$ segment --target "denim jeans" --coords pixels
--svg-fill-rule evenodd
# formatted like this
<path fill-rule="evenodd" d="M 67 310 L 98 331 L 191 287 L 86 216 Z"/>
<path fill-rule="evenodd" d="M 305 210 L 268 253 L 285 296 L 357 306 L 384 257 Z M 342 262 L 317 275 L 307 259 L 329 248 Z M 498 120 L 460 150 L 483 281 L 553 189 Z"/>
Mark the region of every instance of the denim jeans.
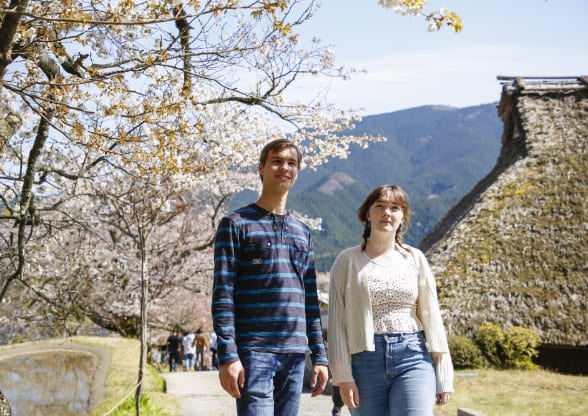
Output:
<path fill-rule="evenodd" d="M 194 354 L 190 353 L 186 353 L 183 357 L 183 364 L 184 370 L 188 371 L 192 369 L 193 369 L 195 363 L 194 358 Z"/>
<path fill-rule="evenodd" d="M 241 396 L 237 401 L 237 416 L 296 416 L 298 412 L 303 384 L 305 361 L 305 355 L 299 353 L 295 354 L 281 353 L 268 353 L 252 351 L 247 351 L 239 354 L 241 362 L 245 370 L 245 384 L 241 391 Z"/>
<path fill-rule="evenodd" d="M 352 355 L 352 372 L 359 391 L 359 408 L 350 409 L 352 416 L 432 416 L 434 406 L 436 390 L 436 383 L 435 372 L 430 354 L 426 349 L 423 333 L 375 335 L 375 352 L 366 351 Z"/>

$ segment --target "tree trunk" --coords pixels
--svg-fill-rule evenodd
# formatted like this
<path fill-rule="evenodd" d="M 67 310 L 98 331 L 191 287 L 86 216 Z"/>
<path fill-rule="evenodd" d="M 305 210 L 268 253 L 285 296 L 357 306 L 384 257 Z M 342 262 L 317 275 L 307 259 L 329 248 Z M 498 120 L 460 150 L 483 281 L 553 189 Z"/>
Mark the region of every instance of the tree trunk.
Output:
<path fill-rule="evenodd" d="M 21 277 L 25 262 L 25 251 L 26 229 L 30 226 L 34 226 L 34 217 L 33 200 L 34 196 L 32 190 L 40 158 L 49 133 L 50 120 L 52 119 L 54 112 L 54 108 L 50 106 L 46 111 L 45 116 L 40 119 L 35 140 L 29 154 L 27 167 L 22 186 L 20 201 L 20 210 L 17 222 L 18 229 L 17 238 L 17 255 L 16 268 L 15 272 L 5 278 L 0 279 L 0 301 L 3 300 L 11 283 L 16 279 Z"/>
<path fill-rule="evenodd" d="M 0 27 L 0 94 L 2 93 L 4 78 L 8 66 L 12 61 L 12 54 L 16 36 L 22 15 L 18 13 L 7 13 L 2 16 Z M 0 156 L 3 154 L 9 139 L 18 127 L 10 134 L 15 121 L 20 127 L 20 118 L 9 112 L 0 122 Z M 8 8 L 17 12 L 24 12 L 28 4 L 28 0 L 12 0 Z"/>
<path fill-rule="evenodd" d="M 147 257 L 148 249 L 148 238 L 145 234 L 144 230 L 140 225 L 139 230 L 139 236 L 141 259 L 141 303 L 140 307 L 141 321 L 141 332 L 140 361 L 138 377 L 138 384 L 135 397 L 136 401 L 136 415 L 140 416 L 140 410 L 141 398 L 143 390 L 143 384 L 145 373 L 147 350 L 147 339 L 148 333 L 147 312 L 149 297 L 149 285 Z"/>
<path fill-rule="evenodd" d="M 3 78 L 6 72 L 6 68 L 12 61 L 12 53 L 17 32 L 19 27 L 22 14 L 20 14 L 26 10 L 28 4 L 28 0 L 12 0 L 8 9 L 14 11 L 15 13 L 5 13 L 0 25 L 0 90 L 2 89 L 3 83 Z"/>

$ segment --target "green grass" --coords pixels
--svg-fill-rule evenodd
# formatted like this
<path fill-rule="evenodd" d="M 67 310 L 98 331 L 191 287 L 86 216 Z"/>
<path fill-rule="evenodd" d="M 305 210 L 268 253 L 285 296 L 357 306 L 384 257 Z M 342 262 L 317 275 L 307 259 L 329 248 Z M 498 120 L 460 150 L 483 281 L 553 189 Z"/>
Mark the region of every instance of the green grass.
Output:
<path fill-rule="evenodd" d="M 116 406 L 116 410 L 109 414 L 113 416 L 126 416 L 135 414 L 134 390 L 137 382 L 140 347 L 139 341 L 120 337 L 74 337 L 72 341 L 105 348 L 111 351 L 111 361 L 106 382 L 106 390 L 104 400 L 96 406 L 92 414 L 98 416 L 104 415 Z M 144 395 L 141 401 L 141 416 L 181 416 L 181 407 L 179 402 L 175 397 L 165 394 L 163 390 L 164 381 L 157 371 L 150 366 L 147 366 L 146 378 L 143 391 Z M 130 393 L 129 399 L 123 399 Z"/>
<path fill-rule="evenodd" d="M 588 377 L 566 375 L 544 370 L 501 370 L 486 369 L 470 371 L 457 371 L 454 385 L 455 391 L 448 405 L 436 407 L 440 411 L 457 416 L 457 408 L 469 408 L 490 416 L 581 416 L 588 415 Z M 108 377 L 107 390 L 111 397 L 121 397 L 136 381 L 136 365 L 138 361 L 139 345 L 137 341 L 117 338 L 97 338 L 102 342 L 106 342 L 105 346 L 116 349 L 121 362 L 114 366 L 121 368 L 123 364 L 127 366 L 126 381 L 119 380 L 121 371 L 115 371 L 116 377 Z M 181 415 L 180 405 L 175 399 L 162 393 L 162 385 L 156 385 L 161 378 L 156 371 L 151 371 L 146 390 L 151 402 L 163 409 L 161 415 Z M 458 376 L 472 373 L 478 374 L 474 377 Z M 123 416 L 127 413 L 121 413 L 116 416 Z M 95 412 L 95 416 L 102 414 Z M 122 388 L 123 383 L 127 388 Z M 113 352 L 113 364 L 115 359 Z"/>
<path fill-rule="evenodd" d="M 435 407 L 438 411 L 451 415 L 457 415 L 457 408 L 468 408 L 490 416 L 581 416 L 588 415 L 588 376 L 580 376 L 566 375 L 544 370 L 508 370 L 481 369 L 457 371 L 454 384 L 455 391 L 448 405 Z M 74 337 L 71 341 L 105 348 L 111 351 L 111 361 L 107 377 L 104 400 L 96 406 L 92 416 L 102 416 L 119 404 L 111 416 L 126 416 L 134 415 L 134 388 L 136 384 L 139 358 L 139 341 L 117 337 Z M 163 393 L 163 379 L 156 370 L 149 365 L 144 390 L 145 396 L 142 400 L 142 416 L 181 416 L 181 407 L 179 401 L 174 397 Z M 124 399 L 130 392 L 130 399 Z M 464 376 L 473 373 L 477 376 Z"/>
<path fill-rule="evenodd" d="M 490 416 L 581 416 L 588 415 L 588 376 L 565 375 L 545 370 L 499 370 L 486 369 L 482 370 L 457 371 L 454 386 L 455 391 L 447 406 L 436 406 L 437 410 L 453 415 L 457 415 L 457 408 L 468 408 Z M 458 376 L 472 373 L 478 374 L 473 377 Z"/>

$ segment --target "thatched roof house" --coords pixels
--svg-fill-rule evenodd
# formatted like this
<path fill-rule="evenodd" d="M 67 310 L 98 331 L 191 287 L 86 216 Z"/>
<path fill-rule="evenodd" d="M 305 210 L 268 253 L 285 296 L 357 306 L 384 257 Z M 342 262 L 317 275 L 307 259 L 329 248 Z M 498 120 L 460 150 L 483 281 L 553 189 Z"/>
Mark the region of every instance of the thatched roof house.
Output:
<path fill-rule="evenodd" d="M 504 83 L 498 112 L 504 122 L 502 149 L 495 168 L 464 197 L 435 227 L 421 242 L 420 247 L 426 253 L 438 281 L 441 303 L 449 333 L 473 335 L 480 325 L 489 322 L 503 326 L 518 325 L 535 329 L 544 345 L 570 346 L 586 352 L 588 344 L 588 216 L 587 212 L 588 190 L 588 77 L 568 78 L 521 78 L 499 77 Z"/>

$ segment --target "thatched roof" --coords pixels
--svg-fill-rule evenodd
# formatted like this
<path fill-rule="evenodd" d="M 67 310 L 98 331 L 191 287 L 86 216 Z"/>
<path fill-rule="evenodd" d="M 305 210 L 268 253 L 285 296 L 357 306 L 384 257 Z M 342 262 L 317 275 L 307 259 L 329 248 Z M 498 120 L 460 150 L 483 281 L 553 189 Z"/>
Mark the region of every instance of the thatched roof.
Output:
<path fill-rule="evenodd" d="M 579 346 L 588 346 L 587 328 L 588 308 L 586 293 L 588 286 L 588 217 L 587 212 L 588 190 L 588 78 L 521 78 L 499 77 L 504 83 L 498 112 L 504 122 L 501 153 L 493 171 L 473 188 L 434 228 L 421 242 L 420 247 L 425 251 L 437 278 L 445 321 L 450 334 L 473 334 L 481 324 L 491 322 L 505 327 L 512 324 L 533 328 L 544 344 Z"/>

